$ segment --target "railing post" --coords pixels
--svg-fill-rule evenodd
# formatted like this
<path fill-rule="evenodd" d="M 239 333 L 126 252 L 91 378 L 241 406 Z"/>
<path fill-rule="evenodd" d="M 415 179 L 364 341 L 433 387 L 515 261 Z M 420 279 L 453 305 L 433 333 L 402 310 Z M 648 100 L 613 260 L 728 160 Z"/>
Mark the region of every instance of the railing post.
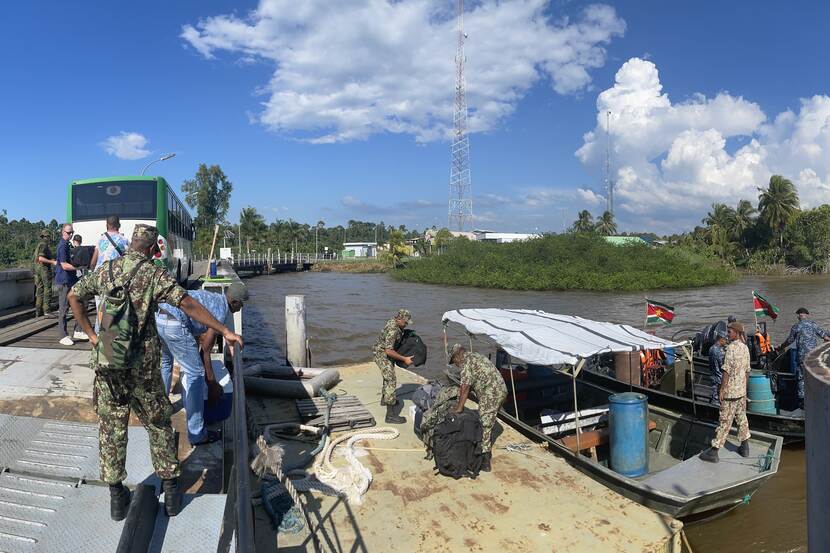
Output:
<path fill-rule="evenodd" d="M 830 411 L 827 407 L 830 401 L 830 344 L 825 344 L 810 353 L 804 361 L 805 371 L 804 377 L 806 386 L 805 401 L 806 413 L 805 418 L 806 428 L 805 435 L 806 471 L 808 552 L 830 551 L 830 526 L 826 522 L 826 514 L 830 508 L 830 481 L 826 473 L 826 463 L 830 451 Z"/>

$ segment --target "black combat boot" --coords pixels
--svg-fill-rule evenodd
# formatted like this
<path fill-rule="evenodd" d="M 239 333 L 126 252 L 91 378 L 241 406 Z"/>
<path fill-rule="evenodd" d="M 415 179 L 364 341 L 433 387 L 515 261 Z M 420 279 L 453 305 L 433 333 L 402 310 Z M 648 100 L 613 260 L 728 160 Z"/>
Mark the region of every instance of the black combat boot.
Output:
<path fill-rule="evenodd" d="M 129 489 L 125 487 L 122 483 L 117 483 L 119 484 L 109 486 L 111 503 L 111 518 L 115 521 L 122 521 L 127 515 L 129 507 L 131 496 Z"/>
<path fill-rule="evenodd" d="M 491 472 L 491 466 L 492 456 L 491 452 L 487 452 L 482 454 L 481 466 L 480 467 L 480 472 Z"/>
<path fill-rule="evenodd" d="M 405 418 L 399 415 L 400 409 L 402 407 L 402 403 L 400 401 L 396 401 L 396 403 L 392 404 L 386 406 L 386 411 L 385 422 L 388 424 L 402 424 L 406 422 Z"/>
<path fill-rule="evenodd" d="M 178 478 L 171 479 L 166 479 L 162 481 L 162 489 L 164 493 L 164 503 L 166 512 L 169 518 L 175 516 L 180 512 L 181 508 L 182 496 L 178 486 Z"/>
<path fill-rule="evenodd" d="M 748 439 L 741 442 L 741 443 L 738 450 L 739 455 L 740 455 L 745 458 L 750 456 L 750 451 Z"/>
<path fill-rule="evenodd" d="M 700 453 L 699 458 L 705 461 L 715 463 L 719 462 L 718 448 L 711 447 Z"/>

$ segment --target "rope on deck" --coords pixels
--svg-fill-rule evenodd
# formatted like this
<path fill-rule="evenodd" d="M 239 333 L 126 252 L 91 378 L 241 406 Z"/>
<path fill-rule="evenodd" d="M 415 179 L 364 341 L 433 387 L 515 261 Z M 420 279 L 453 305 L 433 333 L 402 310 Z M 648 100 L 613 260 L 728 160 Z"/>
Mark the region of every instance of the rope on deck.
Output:
<path fill-rule="evenodd" d="M 324 450 L 322 456 L 315 462 L 314 469 L 317 479 L 321 482 L 330 486 L 345 495 L 350 504 L 357 505 L 362 502 L 362 498 L 368 489 L 373 477 L 371 472 L 355 457 L 355 443 L 364 440 L 391 440 L 399 437 L 399 431 L 393 428 L 385 427 L 380 427 L 369 430 L 358 430 L 345 433 L 329 443 Z M 334 466 L 331 460 L 335 448 L 342 442 L 346 442 L 346 448 L 345 455 L 348 465 L 341 468 Z"/>

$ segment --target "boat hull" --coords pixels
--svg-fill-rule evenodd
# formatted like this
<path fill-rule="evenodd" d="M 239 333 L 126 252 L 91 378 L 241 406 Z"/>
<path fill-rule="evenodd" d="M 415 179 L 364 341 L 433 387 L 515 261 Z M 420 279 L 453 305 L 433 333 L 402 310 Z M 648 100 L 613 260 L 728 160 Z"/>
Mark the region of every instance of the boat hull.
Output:
<path fill-rule="evenodd" d="M 719 416 L 719 408 L 709 404 L 645 387 L 628 384 L 609 376 L 586 370 L 581 372 L 580 379 L 616 392 L 623 392 L 632 390 L 646 395 L 650 405 L 655 405 L 676 412 L 691 416 L 701 420 L 717 423 Z M 758 431 L 783 437 L 785 443 L 795 443 L 804 441 L 805 429 L 805 421 L 803 417 L 797 417 L 748 412 L 747 416 L 751 430 Z"/>

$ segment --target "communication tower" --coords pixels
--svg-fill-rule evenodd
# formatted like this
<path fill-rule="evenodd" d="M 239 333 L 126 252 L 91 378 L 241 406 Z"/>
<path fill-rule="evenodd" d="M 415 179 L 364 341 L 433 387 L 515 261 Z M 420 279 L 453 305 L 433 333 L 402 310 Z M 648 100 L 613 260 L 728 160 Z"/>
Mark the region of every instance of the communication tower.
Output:
<path fill-rule="evenodd" d="M 606 113 L 606 149 L 605 172 L 605 186 L 607 205 L 607 210 L 612 216 L 614 213 L 614 183 L 610 175 L 611 168 L 610 155 L 611 157 L 610 134 L 610 118 L 611 112 L 609 109 Z"/>
<path fill-rule="evenodd" d="M 448 225 L 450 229 L 461 231 L 468 231 L 472 221 L 472 206 L 471 183 L 469 156 L 469 139 L 467 133 L 467 119 L 468 115 L 466 97 L 464 69 L 465 65 L 464 43 L 467 38 L 463 26 L 464 0 L 457 0 L 458 39 L 456 57 L 456 83 L 453 119 L 454 131 L 451 149 L 451 163 L 448 218 Z"/>

